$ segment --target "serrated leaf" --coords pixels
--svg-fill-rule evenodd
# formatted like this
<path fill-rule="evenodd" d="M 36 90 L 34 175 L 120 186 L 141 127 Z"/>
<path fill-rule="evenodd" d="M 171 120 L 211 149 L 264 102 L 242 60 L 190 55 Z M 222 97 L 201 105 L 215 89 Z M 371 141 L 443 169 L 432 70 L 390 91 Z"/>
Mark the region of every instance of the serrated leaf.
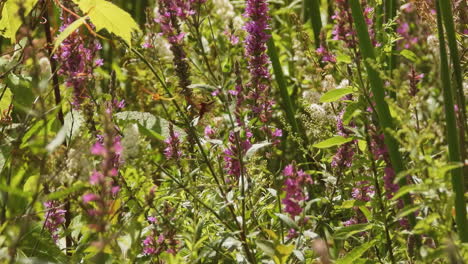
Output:
<path fill-rule="evenodd" d="M 82 25 L 86 22 L 84 21 L 88 18 L 85 16 L 76 20 L 72 23 L 59 34 L 56 39 L 54 45 L 53 53 L 54 53 L 64 40 L 74 32 Z"/>
<path fill-rule="evenodd" d="M 349 142 L 353 140 L 353 138 L 351 137 L 346 138 L 342 136 L 336 136 L 325 140 L 313 145 L 313 147 L 318 148 L 327 148 L 344 144 Z"/>
<path fill-rule="evenodd" d="M 110 33 L 112 33 L 121 38 L 131 47 L 131 36 L 132 32 L 136 31 L 140 32 L 139 26 L 128 13 L 112 3 L 104 0 L 73 0 L 78 6 L 90 19 L 98 31 L 105 29 Z"/>
<path fill-rule="evenodd" d="M 344 96 L 353 92 L 353 88 L 351 87 L 346 88 L 334 89 L 327 92 L 323 95 L 321 97 L 319 101 L 322 103 L 326 103 L 338 101 L 340 99 Z"/>
<path fill-rule="evenodd" d="M 37 2 L 37 0 L 9 0 L 4 4 L 3 8 L 0 21 L 0 35 L 6 38 L 10 38 L 12 43 L 16 42 L 16 33 L 20 27 L 23 21 L 21 19 L 22 16 L 27 16 L 31 11 Z M 20 11 L 22 14 L 24 15 L 20 15 Z"/>
<path fill-rule="evenodd" d="M 368 250 L 376 243 L 376 240 L 374 240 L 363 244 L 360 246 L 355 248 L 351 251 L 344 257 L 340 259 L 339 259 L 334 263 L 339 264 L 349 264 L 354 263 L 354 261 L 358 259 Z"/>

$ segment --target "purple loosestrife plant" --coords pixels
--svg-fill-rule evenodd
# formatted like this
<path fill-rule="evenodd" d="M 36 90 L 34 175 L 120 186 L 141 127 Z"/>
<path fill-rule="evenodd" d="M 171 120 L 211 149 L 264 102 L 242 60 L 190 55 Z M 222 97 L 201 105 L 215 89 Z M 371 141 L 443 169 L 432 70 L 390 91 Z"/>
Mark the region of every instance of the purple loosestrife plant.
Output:
<path fill-rule="evenodd" d="M 248 150 L 252 145 L 250 139 L 253 135 L 249 132 L 246 133 L 246 140 L 241 140 L 238 132 L 230 132 L 229 139 L 229 147 L 224 150 L 224 157 L 223 157 L 225 164 L 225 168 L 228 175 L 232 176 L 237 180 L 241 175 L 241 174 L 245 172 L 245 168 L 242 168 L 242 164 L 239 158 L 244 156 Z M 238 145 L 237 143 L 238 139 L 240 141 Z"/>
<path fill-rule="evenodd" d="M 82 198 L 83 202 L 86 206 L 88 214 L 91 220 L 90 226 L 98 232 L 106 231 L 107 223 L 104 219 L 107 214 L 109 214 L 114 199 L 120 191 L 120 187 L 118 183 L 118 179 L 119 173 L 118 169 L 122 162 L 122 152 L 121 137 L 117 135 L 111 122 L 112 109 L 113 103 L 108 103 L 104 115 L 104 131 L 103 135 L 98 135 L 96 143 L 91 148 L 91 154 L 102 158 L 99 169 L 92 172 L 89 178 L 89 183 L 97 188 L 99 192 L 87 192 Z M 96 205 L 91 205 L 92 201 Z"/>
<path fill-rule="evenodd" d="M 351 167 L 354 154 L 354 147 L 357 140 L 352 141 L 344 144 L 339 147 L 337 151 L 332 160 L 331 165 L 334 168 L 339 168 L 343 169 Z M 336 117 L 337 123 L 337 131 L 339 135 L 346 138 L 352 136 L 352 132 L 344 127 L 343 120 L 343 116 L 346 110 L 344 110 Z M 350 95 L 341 98 L 344 100 L 352 100 L 352 96 Z M 351 122 L 350 126 L 355 126 Z"/>
<path fill-rule="evenodd" d="M 331 17 L 335 21 L 335 25 L 333 29 L 332 34 L 334 40 L 340 40 L 344 42 L 346 47 L 351 48 L 355 48 L 357 45 L 356 32 L 353 28 L 353 20 L 351 14 L 351 10 L 349 5 L 348 0 L 336 0 L 336 9 L 335 14 Z M 379 46 L 375 39 L 375 33 L 373 27 L 373 21 L 371 17 L 373 10 L 371 7 L 366 7 L 364 10 L 365 21 L 368 27 L 368 31 L 374 46 Z"/>
<path fill-rule="evenodd" d="M 174 209 L 168 202 L 165 202 L 163 206 L 160 222 L 156 217 L 150 216 L 147 219 L 150 225 L 149 227 L 150 231 L 148 235 L 144 238 L 142 242 L 143 246 L 143 255 L 150 256 L 158 256 L 164 252 L 174 255 L 178 252 L 180 245 L 180 241 L 176 238 L 177 230 L 173 223 L 176 219 L 173 217 Z"/>
<path fill-rule="evenodd" d="M 191 97 L 192 92 L 189 86 L 191 83 L 190 78 L 189 65 L 187 61 L 186 53 L 183 47 L 183 41 L 185 34 L 181 29 L 180 22 L 186 20 L 195 13 L 194 7 L 205 2 L 202 0 L 197 1 L 189 0 L 159 0 L 159 16 L 154 21 L 160 25 L 162 35 L 166 37 L 170 45 L 170 49 L 173 54 L 173 61 L 176 74 L 179 80 L 179 86 L 188 104 L 194 106 Z"/>
<path fill-rule="evenodd" d="M 351 196 L 357 201 L 367 202 L 371 200 L 375 193 L 374 185 L 370 185 L 368 181 L 360 181 L 356 183 L 355 187 L 352 188 L 352 191 Z M 346 226 L 352 225 L 360 223 L 366 223 L 367 221 L 366 217 L 364 215 L 359 208 L 360 207 L 353 207 L 354 210 L 356 215 L 350 219 L 346 221 L 343 222 L 343 225 Z"/>
<path fill-rule="evenodd" d="M 44 228 L 48 230 L 52 237 L 56 243 L 59 237 L 58 234 L 59 227 L 63 224 L 65 223 L 65 218 L 66 210 L 62 209 L 61 206 L 58 201 L 52 200 L 44 203 L 45 211 L 46 209 L 45 216 Z"/>
<path fill-rule="evenodd" d="M 299 204 L 309 198 L 308 197 L 303 190 L 306 184 L 313 184 L 311 176 L 306 173 L 302 170 L 296 168 L 294 164 L 289 164 L 283 169 L 283 174 L 286 178 L 284 182 L 283 190 L 286 194 L 285 198 L 281 201 L 285 207 L 284 211 L 285 210 L 293 219 L 297 216 L 302 213 L 302 206 Z"/>
<path fill-rule="evenodd" d="M 54 56 L 61 66 L 58 71 L 58 74 L 64 76 L 66 80 L 65 82 L 66 86 L 73 88 L 73 93 L 74 97 L 73 104 L 78 109 L 85 98 L 89 97 L 89 94 L 87 90 L 88 82 L 93 76 L 93 72 L 95 68 L 103 65 L 103 60 L 96 57 L 98 53 L 102 48 L 102 47 L 99 41 L 93 37 L 84 34 L 78 29 L 74 32 L 63 41 Z M 63 23 L 62 24 L 59 31 L 61 32 L 67 28 L 72 23 L 77 19 L 72 16 L 64 14 L 62 18 Z"/>
<path fill-rule="evenodd" d="M 248 96 L 253 102 L 252 108 L 255 116 L 265 123 L 271 118 L 272 111 L 272 107 L 274 103 L 273 99 L 269 95 L 269 82 L 271 77 L 268 68 L 270 61 L 268 56 L 266 53 L 267 47 L 266 43 L 271 36 L 267 32 L 270 28 L 268 24 L 270 18 L 268 14 L 269 10 L 267 0 L 247 0 L 244 16 L 250 20 L 245 24 L 244 28 L 248 34 L 245 40 L 245 51 L 248 62 L 248 68 L 250 72 L 250 80 L 248 84 L 249 92 Z"/>
<path fill-rule="evenodd" d="M 180 135 L 178 132 L 174 131 L 174 128 L 172 124 L 170 124 L 169 129 L 169 137 L 164 140 L 165 145 L 166 143 L 166 147 L 164 150 L 164 154 L 168 160 L 177 160 L 181 158 L 183 153 L 180 148 Z"/>

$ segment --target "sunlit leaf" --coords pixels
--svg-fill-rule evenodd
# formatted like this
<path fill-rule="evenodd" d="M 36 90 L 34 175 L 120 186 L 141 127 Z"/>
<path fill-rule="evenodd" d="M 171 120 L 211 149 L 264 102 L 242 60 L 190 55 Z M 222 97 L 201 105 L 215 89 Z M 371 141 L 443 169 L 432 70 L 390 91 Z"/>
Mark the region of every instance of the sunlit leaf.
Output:
<path fill-rule="evenodd" d="M 16 42 L 16 33 L 22 24 L 22 17 L 26 17 L 31 11 L 35 5 L 39 1 L 35 0 L 9 0 L 4 4 L 3 8 L 0 21 L 0 36 L 11 39 L 11 42 Z"/>
<path fill-rule="evenodd" d="M 313 147 L 318 148 L 327 148 L 335 146 L 338 146 L 349 142 L 353 140 L 353 138 L 349 137 L 350 138 L 346 138 L 342 136 L 336 136 L 331 138 L 330 138 L 313 145 Z"/>
<path fill-rule="evenodd" d="M 347 87 L 349 88 L 344 88 L 334 89 L 327 92 L 323 95 L 322 96 L 321 95 L 320 102 L 325 103 L 334 102 L 339 100 L 346 95 L 353 93 L 353 88 L 351 87 Z"/>
<path fill-rule="evenodd" d="M 131 47 L 131 36 L 133 32 L 140 30 L 138 25 L 128 13 L 109 1 L 101 0 L 73 0 L 79 7 L 90 19 L 95 26 L 97 31 L 104 29 L 111 33 L 112 33 L 121 38 Z"/>

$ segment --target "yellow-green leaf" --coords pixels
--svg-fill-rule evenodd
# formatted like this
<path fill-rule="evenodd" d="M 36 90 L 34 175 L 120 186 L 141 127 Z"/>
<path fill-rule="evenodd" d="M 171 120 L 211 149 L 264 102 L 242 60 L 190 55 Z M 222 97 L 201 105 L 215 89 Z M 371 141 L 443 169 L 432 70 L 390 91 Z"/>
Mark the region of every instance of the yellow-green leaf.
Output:
<path fill-rule="evenodd" d="M 0 105 L 0 112 L 8 109 L 12 101 L 12 94 L 11 90 L 7 87 L 0 87 L 0 98 L 1 96 Z M 2 95 L 3 92 L 3 97 Z M 4 90 L 5 89 L 7 90 Z"/>
<path fill-rule="evenodd" d="M 6 38 L 11 39 L 11 42 L 16 42 L 16 33 L 20 27 L 22 23 L 22 17 L 26 16 L 30 13 L 34 6 L 37 2 L 37 0 L 7 0 L 4 5 L 1 16 L 0 23 L 0 35 Z"/>
<path fill-rule="evenodd" d="M 372 247 L 377 241 L 375 240 L 368 242 L 361 245 L 355 248 L 351 251 L 344 257 L 340 259 L 339 259 L 334 263 L 339 264 L 351 264 L 361 257 L 364 253 Z"/>
<path fill-rule="evenodd" d="M 349 142 L 353 140 L 353 138 L 351 137 L 346 138 L 342 136 L 336 136 L 325 140 L 313 145 L 313 147 L 318 148 L 327 148 L 344 144 Z"/>
<path fill-rule="evenodd" d="M 112 3 L 104 0 L 73 0 L 79 7 L 90 19 L 95 26 L 97 31 L 105 29 L 110 33 L 112 33 L 121 38 L 129 45 L 131 45 L 131 34 L 135 31 L 140 31 L 138 24 L 133 19 L 130 14 L 120 8 Z"/>
<path fill-rule="evenodd" d="M 76 20 L 72 23 L 60 33 L 57 37 L 55 41 L 54 46 L 53 52 L 55 52 L 55 51 L 66 38 L 71 34 L 77 30 L 80 26 L 84 24 L 87 17 L 85 16 L 86 17 L 82 17 Z"/>
<path fill-rule="evenodd" d="M 344 88 L 334 89 L 327 92 L 323 95 L 321 97 L 319 101 L 322 103 L 326 103 L 333 102 L 337 101 L 346 95 L 353 93 L 353 88 L 351 87 L 346 87 L 348 88 Z"/>

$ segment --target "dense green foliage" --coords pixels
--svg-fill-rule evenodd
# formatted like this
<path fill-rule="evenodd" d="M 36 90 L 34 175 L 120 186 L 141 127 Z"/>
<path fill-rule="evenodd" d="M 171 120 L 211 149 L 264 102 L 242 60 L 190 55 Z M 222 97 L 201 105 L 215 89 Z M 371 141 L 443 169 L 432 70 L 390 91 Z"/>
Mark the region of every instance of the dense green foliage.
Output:
<path fill-rule="evenodd" d="M 355 263 L 465 263 L 468 259 L 468 230 L 467 207 L 468 176 L 466 99 L 467 95 L 468 19 L 466 1 L 420 0 L 403 1 L 391 0 L 251 0 L 241 1 L 219 0 L 1 0 L 0 6 L 0 263 Z"/>

